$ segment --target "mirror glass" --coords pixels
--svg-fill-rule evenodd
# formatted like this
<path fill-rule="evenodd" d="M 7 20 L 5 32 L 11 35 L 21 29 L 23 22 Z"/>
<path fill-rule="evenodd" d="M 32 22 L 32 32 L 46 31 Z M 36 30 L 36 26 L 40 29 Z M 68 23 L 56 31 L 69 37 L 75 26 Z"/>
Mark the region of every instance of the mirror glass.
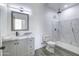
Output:
<path fill-rule="evenodd" d="M 27 14 L 16 12 L 12 11 L 11 13 L 12 17 L 11 15 L 12 23 L 12 31 L 24 31 L 29 30 L 29 15 Z"/>

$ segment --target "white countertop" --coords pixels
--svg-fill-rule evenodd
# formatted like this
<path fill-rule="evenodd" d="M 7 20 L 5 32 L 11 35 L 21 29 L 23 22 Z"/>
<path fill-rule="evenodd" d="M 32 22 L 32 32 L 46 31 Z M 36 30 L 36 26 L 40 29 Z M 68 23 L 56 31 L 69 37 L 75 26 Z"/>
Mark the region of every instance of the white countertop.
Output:
<path fill-rule="evenodd" d="M 3 37 L 2 41 L 6 41 L 13 40 L 18 40 L 28 38 L 35 38 L 32 36 L 5 36 L 7 37 Z"/>

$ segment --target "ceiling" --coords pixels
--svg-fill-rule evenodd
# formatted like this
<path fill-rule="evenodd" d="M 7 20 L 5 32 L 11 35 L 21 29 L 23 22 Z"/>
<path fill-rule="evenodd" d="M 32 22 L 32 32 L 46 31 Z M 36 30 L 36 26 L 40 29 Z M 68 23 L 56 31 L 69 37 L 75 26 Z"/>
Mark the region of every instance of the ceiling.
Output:
<path fill-rule="evenodd" d="M 59 9 L 62 11 L 63 11 L 69 8 L 79 4 L 79 3 L 40 3 L 42 4 L 48 8 L 49 8 L 57 12 L 58 12 L 58 8 Z M 18 3 L 20 4 L 15 3 L 15 4 L 12 5 L 19 5 L 24 6 L 27 7 L 25 6 L 31 7 L 35 4 L 33 3 Z M 11 4 L 12 4 L 12 3 L 11 2 Z M 37 2 L 37 4 L 38 4 L 38 3 Z M 66 6 L 65 7 L 65 5 L 66 5 Z"/>
<path fill-rule="evenodd" d="M 62 11 L 74 6 L 79 4 L 79 3 L 49 3 L 48 2 L 47 7 L 52 9 L 56 11 L 58 11 L 58 9 L 61 9 Z"/>

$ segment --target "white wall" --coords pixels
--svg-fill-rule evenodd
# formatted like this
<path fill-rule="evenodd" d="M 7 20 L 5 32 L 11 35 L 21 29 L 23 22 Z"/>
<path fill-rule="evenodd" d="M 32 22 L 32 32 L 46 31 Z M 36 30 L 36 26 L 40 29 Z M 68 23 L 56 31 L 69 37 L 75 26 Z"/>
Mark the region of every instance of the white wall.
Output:
<path fill-rule="evenodd" d="M 44 11 L 43 8 L 44 8 L 42 4 L 33 4 L 32 7 L 32 16 L 30 18 L 30 31 L 32 31 L 32 32 L 35 37 L 35 49 L 41 48 L 42 47 L 41 42 L 42 44 L 42 23 L 44 14 L 43 11 Z"/>
<path fill-rule="evenodd" d="M 61 40 L 59 41 L 62 41 L 76 46 L 79 46 L 79 39 L 78 41 L 79 37 L 79 5 L 75 6 L 66 10 L 62 12 L 60 16 L 61 17 L 60 21 L 61 19 L 61 27 L 60 25 L 61 29 L 59 30 L 61 31 L 60 35 L 61 33 Z M 72 33 L 72 29 L 73 27 L 73 31 Z"/>
<path fill-rule="evenodd" d="M 1 34 L 2 36 L 7 34 L 7 8 L 5 4 L 2 6 L 1 7 L 1 18 L 0 16 L 1 20 Z"/>

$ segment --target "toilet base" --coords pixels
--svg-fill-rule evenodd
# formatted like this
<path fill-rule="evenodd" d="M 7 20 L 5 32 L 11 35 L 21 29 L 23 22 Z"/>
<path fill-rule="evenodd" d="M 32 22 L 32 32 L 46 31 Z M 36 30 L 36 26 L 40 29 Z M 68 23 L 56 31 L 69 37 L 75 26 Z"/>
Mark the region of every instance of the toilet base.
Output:
<path fill-rule="evenodd" d="M 50 52 L 50 53 L 54 53 L 54 47 L 52 47 L 48 45 L 46 46 L 46 50 Z"/>

